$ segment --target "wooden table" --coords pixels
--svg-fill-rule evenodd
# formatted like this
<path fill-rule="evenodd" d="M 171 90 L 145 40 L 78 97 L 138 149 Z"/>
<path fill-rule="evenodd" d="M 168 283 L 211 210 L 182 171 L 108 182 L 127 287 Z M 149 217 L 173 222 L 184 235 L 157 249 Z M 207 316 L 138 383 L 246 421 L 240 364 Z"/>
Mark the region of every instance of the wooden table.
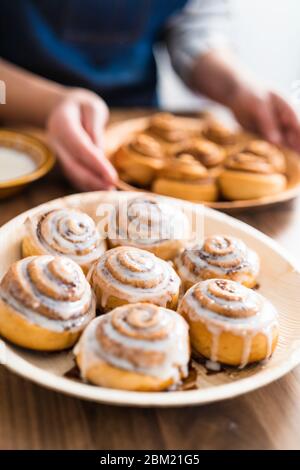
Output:
<path fill-rule="evenodd" d="M 0 372 L 0 449 L 194 449 L 300 449 L 300 366 L 280 380 L 262 389 L 232 400 L 206 406 L 178 409 L 136 409 L 107 406 L 86 402 L 44 389 L 18 377 L 1 367 Z M 259 229 L 278 241 L 300 259 L 300 200 L 267 209 L 240 213 L 235 216 Z M 47 177 L 31 186 L 19 196 L 0 203 L 0 225 L 22 212 L 43 202 L 71 193 L 72 189 L 63 178 L 58 169 L 54 169 Z M 124 117 L 124 113 L 113 116 L 116 120 Z"/>

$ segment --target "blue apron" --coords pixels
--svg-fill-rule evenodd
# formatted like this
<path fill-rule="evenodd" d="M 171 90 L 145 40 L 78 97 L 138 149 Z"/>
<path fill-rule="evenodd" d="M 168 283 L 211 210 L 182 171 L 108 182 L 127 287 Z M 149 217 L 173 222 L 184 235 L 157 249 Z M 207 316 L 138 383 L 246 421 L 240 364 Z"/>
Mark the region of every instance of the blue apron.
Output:
<path fill-rule="evenodd" d="M 156 68 L 153 53 L 153 44 L 162 38 L 164 26 L 171 15 L 183 8 L 188 0 L 1 0 L 0 17 L 0 56 L 32 72 L 66 85 L 91 89 L 102 96 L 110 105 L 123 106 L 150 106 L 156 104 Z"/>

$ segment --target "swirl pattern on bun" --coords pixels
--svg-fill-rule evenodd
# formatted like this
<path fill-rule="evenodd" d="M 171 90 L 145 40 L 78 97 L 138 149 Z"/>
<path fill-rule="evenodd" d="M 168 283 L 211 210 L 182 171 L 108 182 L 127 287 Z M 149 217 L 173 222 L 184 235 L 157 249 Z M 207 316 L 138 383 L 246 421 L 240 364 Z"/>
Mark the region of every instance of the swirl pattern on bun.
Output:
<path fill-rule="evenodd" d="M 55 256 L 58 255 L 65 256 L 71 259 L 81 266 L 86 273 L 92 264 L 103 254 L 106 248 L 106 243 L 99 233 L 93 220 L 86 214 L 78 210 L 63 208 L 61 209 L 56 209 L 42 213 L 36 215 L 26 221 L 27 234 L 23 242 L 23 255 L 26 256 L 50 254 Z"/>
<path fill-rule="evenodd" d="M 161 306 L 175 309 L 177 304 L 180 284 L 180 280 L 176 273 L 169 263 L 157 257 L 153 254 L 147 251 L 132 247 L 117 247 L 106 252 L 100 259 L 94 267 L 91 273 L 91 284 L 95 291 L 98 303 L 98 307 L 103 311 L 108 311 L 116 307 L 127 303 L 148 302 Z"/>
<path fill-rule="evenodd" d="M 131 246 L 147 250 L 164 259 L 173 259 L 190 239 L 192 235 L 189 220 L 182 210 L 174 204 L 165 202 L 163 198 L 152 196 L 138 196 L 127 200 L 117 208 L 116 214 L 116 231 L 117 238 L 110 240 L 111 246 Z"/>
<path fill-rule="evenodd" d="M 35 349 L 54 350 L 72 346 L 84 328 L 95 315 L 95 301 L 90 287 L 80 267 L 69 258 L 46 255 L 26 258 L 17 262 L 12 265 L 2 280 L 0 287 L 0 332 L 14 343 Z"/>
<path fill-rule="evenodd" d="M 243 367 L 250 363 L 268 359 L 276 347 L 278 336 L 278 315 L 273 305 L 260 294 L 236 282 L 223 279 L 211 279 L 199 283 L 190 288 L 183 298 L 179 307 L 179 311 L 189 323 L 192 345 L 196 351 L 211 361 Z"/>
<path fill-rule="evenodd" d="M 248 248 L 242 240 L 231 236 L 223 235 L 213 235 L 205 238 L 202 244 L 186 249 L 176 258 L 175 263 L 177 271 L 186 289 L 200 281 L 212 278 L 219 278 L 230 279 L 241 283 L 248 287 L 254 287 L 256 283 L 260 264 L 258 255 L 252 250 Z"/>
<path fill-rule="evenodd" d="M 92 322 L 87 328 L 75 349 L 75 352 L 83 377 L 94 383 L 114 388 L 121 388 L 135 390 L 161 390 L 176 384 L 187 375 L 187 367 L 189 359 L 189 350 L 188 327 L 183 318 L 173 311 L 147 303 L 137 303 L 116 308 L 109 313 L 101 316 Z"/>

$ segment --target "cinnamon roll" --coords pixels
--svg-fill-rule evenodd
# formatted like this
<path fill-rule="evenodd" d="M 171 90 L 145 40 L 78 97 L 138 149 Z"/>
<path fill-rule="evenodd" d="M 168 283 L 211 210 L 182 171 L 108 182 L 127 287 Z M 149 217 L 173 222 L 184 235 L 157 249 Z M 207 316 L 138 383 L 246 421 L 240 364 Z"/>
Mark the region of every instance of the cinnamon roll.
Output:
<path fill-rule="evenodd" d="M 146 134 L 143 133 L 138 135 L 130 142 L 120 147 L 113 157 L 113 162 L 121 177 L 124 181 L 144 187 L 149 186 L 153 180 L 158 170 L 163 168 L 167 156 L 166 152 L 158 141 L 158 140 Z"/>
<path fill-rule="evenodd" d="M 158 176 L 152 186 L 152 191 L 158 194 L 184 199 L 194 202 L 209 201 L 216 201 L 218 197 L 218 189 L 215 178 L 208 171 L 205 166 L 198 161 L 190 154 L 181 154 L 171 159 L 168 167 L 160 171 Z"/>
<path fill-rule="evenodd" d="M 193 136 L 200 134 L 200 124 L 197 120 L 184 117 L 176 116 L 172 114 L 168 113 L 157 113 L 150 118 L 149 126 L 147 131 L 150 135 L 154 136 L 159 139 L 162 144 L 167 145 L 176 143 L 181 142 Z"/>
<path fill-rule="evenodd" d="M 183 285 L 186 290 L 196 283 L 203 280 L 214 278 L 230 279 L 241 283 L 247 287 L 251 288 L 256 285 L 259 268 L 259 258 L 257 254 L 246 246 L 243 241 L 234 237 L 225 235 L 216 235 L 206 237 L 202 244 L 186 249 L 175 259 L 175 266 Z"/>
<path fill-rule="evenodd" d="M 278 338 L 278 315 L 276 309 L 268 300 L 258 293 L 236 282 L 225 279 L 210 279 L 196 284 L 188 290 L 181 302 L 178 310 L 186 320 L 190 327 L 191 344 L 195 351 L 199 353 L 213 363 L 222 363 L 242 368 L 251 363 L 267 359 L 271 356 L 276 346 Z"/>
<path fill-rule="evenodd" d="M 155 391 L 164 390 L 179 383 L 182 378 L 186 377 L 190 353 L 188 331 L 188 326 L 182 317 L 173 311 L 147 303 L 138 303 L 119 307 L 107 314 L 101 316 L 94 320 L 88 325 L 74 351 L 83 378 L 94 384 L 111 388 L 141 391 Z"/>
<path fill-rule="evenodd" d="M 222 147 L 208 140 L 198 138 L 194 138 L 173 147 L 173 152 L 176 157 L 187 154 L 192 156 L 195 160 L 199 162 L 207 168 L 217 167 L 215 166 L 222 164 L 225 158 L 225 152 Z"/>
<path fill-rule="evenodd" d="M 23 241 L 22 248 L 23 257 L 29 256 L 42 255 L 46 254 L 66 256 L 79 264 L 86 274 L 91 266 L 106 250 L 106 243 L 97 229 L 93 220 L 86 214 L 78 210 L 63 208 L 40 213 L 30 218 L 26 222 L 27 233 Z"/>
<path fill-rule="evenodd" d="M 244 146 L 240 151 L 229 156 L 225 163 L 225 170 L 220 176 L 219 181 L 222 193 L 228 199 L 233 200 L 254 199 L 267 196 L 278 193 L 284 189 L 286 185 L 286 177 L 283 173 L 285 172 L 285 158 L 282 152 L 273 145 L 263 141 L 252 141 Z"/>
<path fill-rule="evenodd" d="M 209 140 L 219 145 L 226 146 L 230 146 L 234 145 L 238 143 L 239 138 L 238 134 L 230 129 L 220 122 L 213 118 L 208 118 L 205 126 L 203 132 L 203 136 Z"/>
<path fill-rule="evenodd" d="M 17 345 L 32 349 L 44 351 L 54 351 L 69 348 L 75 343 L 85 327 L 95 317 L 95 303 L 92 291 L 80 267 L 74 262 L 67 258 L 47 255 L 43 256 L 29 257 L 14 263 L 3 278 L 0 285 L 0 335 Z"/>
<path fill-rule="evenodd" d="M 118 206 L 116 211 L 113 215 L 116 219 L 115 223 L 116 227 L 116 238 L 108 240 L 111 246 L 132 246 L 150 251 L 160 258 L 167 260 L 173 259 L 184 247 L 187 241 L 191 239 L 191 229 L 189 219 L 177 205 L 167 202 L 163 198 L 152 196 L 138 196 L 125 201 Z"/>
<path fill-rule="evenodd" d="M 130 303 L 143 302 L 149 302 L 166 308 L 176 309 L 177 305 L 180 285 L 180 280 L 176 273 L 170 264 L 147 251 L 132 247 L 117 247 L 106 252 L 95 265 L 92 270 L 90 278 L 91 284 L 96 294 L 98 306 L 101 312 L 106 312 L 118 306 Z"/>

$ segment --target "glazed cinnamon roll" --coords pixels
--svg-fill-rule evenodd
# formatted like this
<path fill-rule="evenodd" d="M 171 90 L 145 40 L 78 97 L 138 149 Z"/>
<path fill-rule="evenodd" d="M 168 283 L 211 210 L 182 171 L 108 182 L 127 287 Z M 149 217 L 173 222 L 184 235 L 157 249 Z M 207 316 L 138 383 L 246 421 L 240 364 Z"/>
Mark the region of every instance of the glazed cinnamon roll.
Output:
<path fill-rule="evenodd" d="M 94 384 L 111 388 L 142 391 L 155 391 L 164 390 L 179 383 L 182 378 L 186 377 L 190 353 L 188 331 L 188 326 L 182 317 L 173 311 L 147 303 L 139 303 L 119 307 L 107 314 L 100 316 L 89 324 L 74 351 L 83 378 Z"/>
<path fill-rule="evenodd" d="M 150 185 L 158 171 L 165 165 L 165 160 L 167 156 L 166 152 L 157 140 L 150 136 L 143 133 L 138 135 L 130 142 L 120 147 L 113 157 L 113 162 L 121 177 L 125 181 L 144 187 L 146 187 Z"/>
<path fill-rule="evenodd" d="M 175 260 L 176 269 L 186 290 L 196 283 L 203 280 L 214 278 L 230 279 L 241 283 L 247 287 L 251 288 L 256 285 L 259 268 L 259 258 L 257 254 L 246 246 L 243 241 L 234 237 L 225 235 L 208 236 L 204 239 L 203 243 L 184 250 Z"/>
<path fill-rule="evenodd" d="M 132 246 L 150 251 L 160 258 L 167 260 L 172 260 L 192 237 L 189 219 L 177 205 L 167 202 L 163 198 L 152 196 L 138 196 L 125 201 L 118 206 L 116 211 L 113 215 L 116 219 L 116 238 L 109 240 L 111 246 Z"/>
<path fill-rule="evenodd" d="M 47 256 L 29 257 L 14 263 L 3 278 L 0 285 L 0 335 L 17 345 L 32 349 L 44 351 L 54 351 L 69 348 L 75 343 L 85 327 L 95 317 L 95 301 L 90 287 L 80 267 L 70 259 L 63 257 Z"/>
<path fill-rule="evenodd" d="M 178 309 L 190 326 L 190 335 L 192 348 L 213 363 L 222 363 L 243 368 L 248 364 L 269 358 L 275 349 L 278 338 L 278 315 L 275 308 L 268 300 L 258 293 L 236 282 L 223 279 L 211 279 L 196 284 L 190 288 L 183 298 Z"/>
<path fill-rule="evenodd" d="M 253 199 L 268 196 L 282 191 L 286 185 L 286 178 L 284 174 L 285 168 L 285 158 L 282 152 L 273 145 L 263 141 L 252 141 L 244 146 L 240 151 L 229 156 L 225 163 L 225 170 L 220 176 L 219 181 L 222 193 L 227 199 L 234 200 Z"/>
<path fill-rule="evenodd" d="M 106 250 L 106 243 L 98 231 L 93 220 L 86 214 L 78 210 L 63 208 L 40 213 L 30 218 L 26 222 L 27 233 L 23 241 L 22 248 L 23 257 L 29 256 L 42 255 L 46 254 L 66 256 L 79 264 L 86 274 L 91 266 Z"/>
<path fill-rule="evenodd" d="M 116 307 L 124 304 L 140 302 L 149 302 L 161 306 L 176 310 L 180 284 L 180 280 L 176 273 L 169 263 L 157 257 L 153 254 L 147 251 L 132 247 L 117 247 L 106 252 L 95 265 L 92 270 L 90 280 L 93 288 L 96 294 L 98 306 L 101 312 L 106 312 Z"/>
<path fill-rule="evenodd" d="M 152 186 L 152 191 L 158 194 L 184 199 L 194 202 L 209 201 L 215 201 L 218 197 L 218 190 L 215 177 L 212 176 L 205 167 L 190 154 L 181 154 L 170 160 L 169 166 L 160 171 L 158 176 Z"/>
<path fill-rule="evenodd" d="M 191 137 L 200 133 L 200 124 L 197 120 L 184 117 L 176 116 L 169 113 L 159 113 L 152 116 L 150 120 L 149 125 L 147 132 L 159 139 L 164 144 L 172 144 L 176 143 L 181 142 Z"/>
<path fill-rule="evenodd" d="M 199 283 L 190 288 L 184 296 L 178 310 L 190 325 L 190 336 L 193 349 L 211 361 L 240 367 L 242 368 L 251 363 L 261 361 L 270 357 L 276 346 L 278 338 L 278 315 L 276 309 L 266 298 L 254 291 L 236 282 L 225 279 L 210 279 Z"/>

